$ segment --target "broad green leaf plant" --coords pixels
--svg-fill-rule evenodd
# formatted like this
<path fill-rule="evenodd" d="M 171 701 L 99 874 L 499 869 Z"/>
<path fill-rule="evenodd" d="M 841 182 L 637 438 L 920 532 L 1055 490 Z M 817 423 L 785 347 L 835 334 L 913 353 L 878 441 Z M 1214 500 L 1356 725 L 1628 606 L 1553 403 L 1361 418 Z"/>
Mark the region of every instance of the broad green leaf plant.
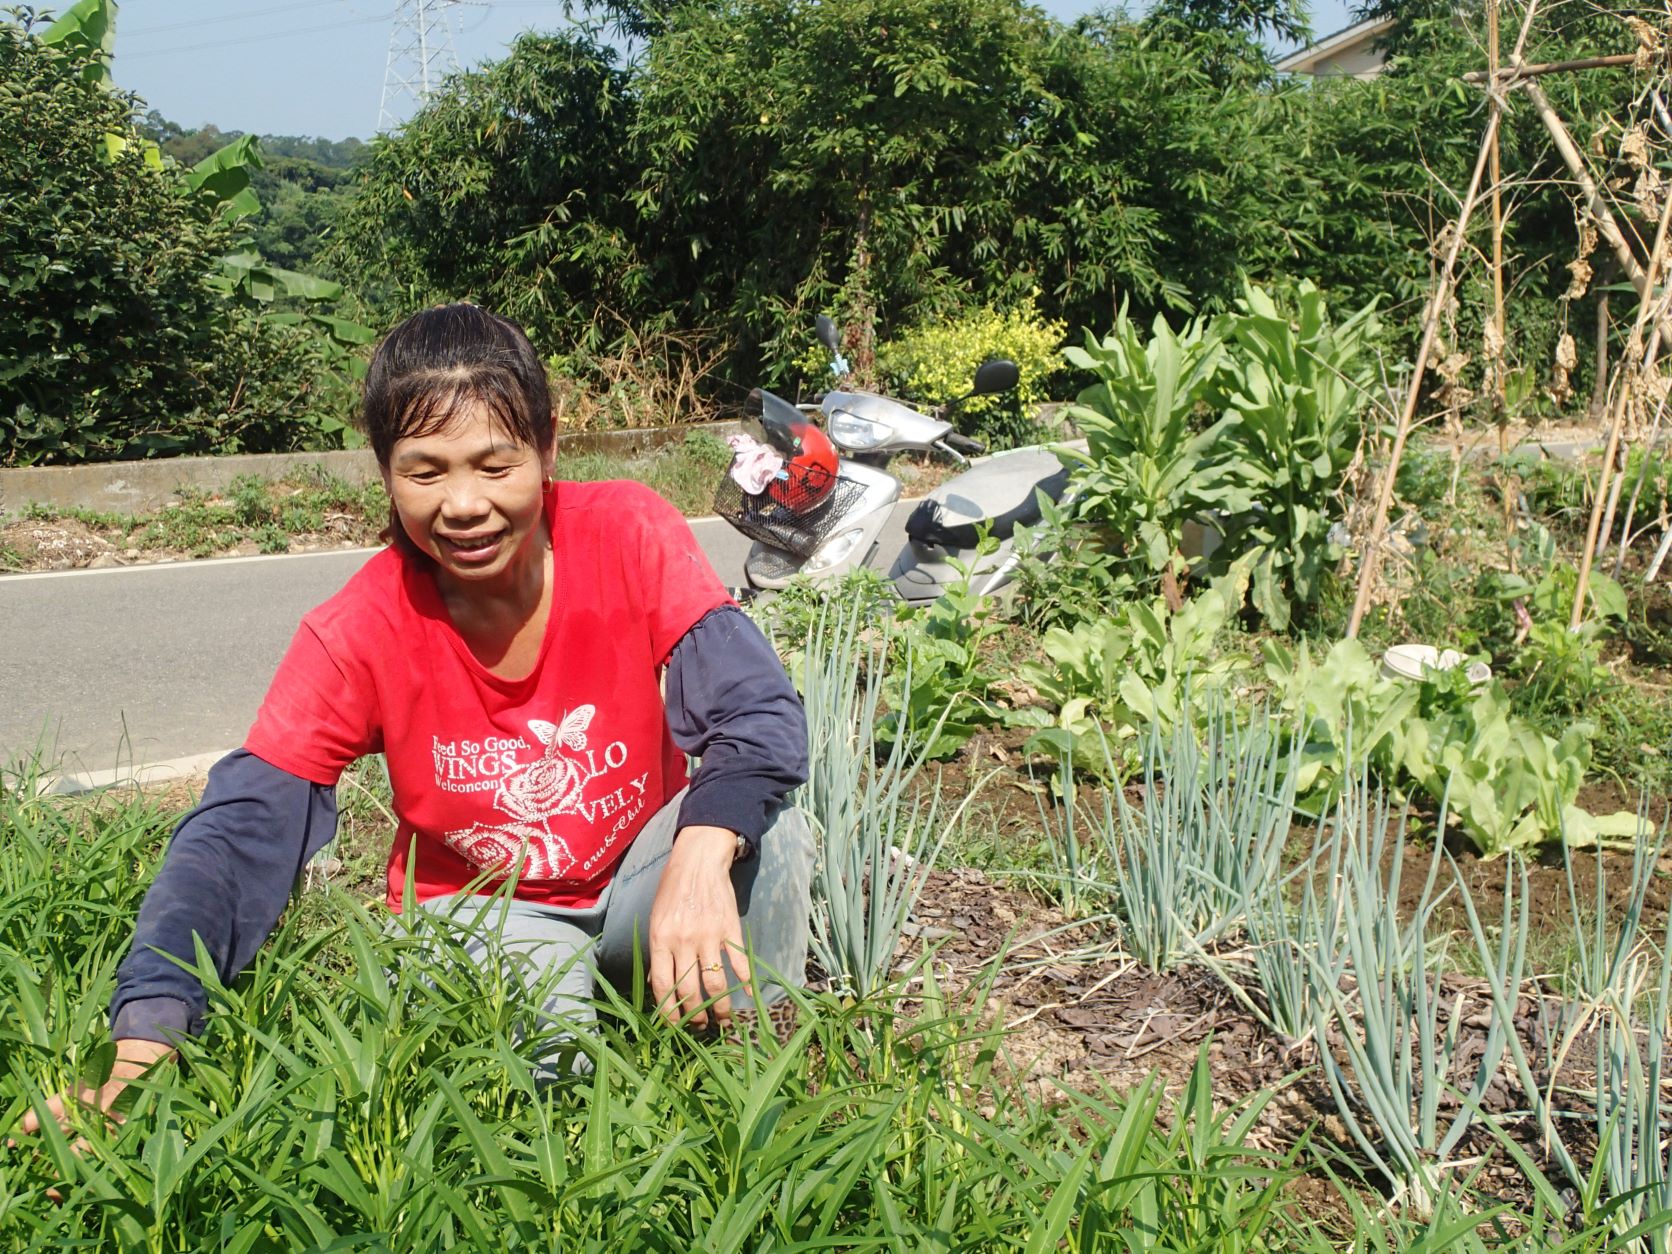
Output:
<path fill-rule="evenodd" d="M 1325 570 L 1343 554 L 1329 539 L 1333 516 L 1339 517 L 1336 496 L 1362 441 L 1362 420 L 1374 381 L 1375 362 L 1366 349 L 1381 332 L 1373 302 L 1332 326 L 1322 293 L 1309 281 L 1300 282 L 1290 299 L 1282 301 L 1245 279 L 1237 308 L 1222 321 L 1229 348 L 1224 358 L 1230 412 L 1236 416 L 1228 436 L 1234 447 L 1232 476 L 1241 495 L 1222 529 L 1232 551 L 1257 553 L 1252 594 L 1255 607 L 1275 631 L 1287 630 L 1294 605 L 1316 602 Z"/>
<path fill-rule="evenodd" d="M 1151 573 L 1182 570 L 1181 542 L 1185 523 L 1205 510 L 1239 503 L 1227 476 L 1225 435 L 1235 420 L 1228 414 L 1203 424 L 1224 357 L 1223 330 L 1211 323 L 1196 319 L 1175 334 L 1164 316 L 1156 315 L 1147 341 L 1122 305 L 1112 332 L 1100 342 L 1087 332 L 1084 346 L 1063 350 L 1071 365 L 1093 373 L 1096 382 L 1081 392 L 1067 415 L 1086 437 L 1086 452 L 1065 446 L 1058 455 L 1076 470 L 1073 491 L 1078 516 L 1103 532 L 1108 545 L 1121 547 L 1138 566 Z"/>
<path fill-rule="evenodd" d="M 990 535 L 981 537 L 972 563 L 951 560 L 960 576 L 928 605 L 898 608 L 891 638 L 892 651 L 885 691 L 889 711 L 881 720 L 877 739 L 886 745 L 901 739 L 929 760 L 951 758 L 976 732 L 997 720 L 998 708 L 991 696 L 998 673 L 985 654 L 989 644 L 1002 630 L 994 599 L 974 590 L 972 572 L 998 549 Z"/>
<path fill-rule="evenodd" d="M 1350 751 L 1368 758 L 1389 785 L 1419 789 L 1437 803 L 1447 798 L 1449 813 L 1483 856 L 1492 857 L 1558 840 L 1581 843 L 1635 836 L 1637 816 L 1624 812 L 1598 817 L 1576 804 L 1590 761 L 1591 725 L 1573 722 L 1559 739 L 1545 735 L 1512 712 L 1502 685 L 1495 681 L 1471 689 L 1460 667 L 1413 682 L 1387 678 L 1357 640 L 1342 640 L 1316 661 L 1303 644 L 1292 650 L 1272 640 L 1264 643 L 1265 670 L 1280 708 L 1299 721 L 1302 739 L 1299 787 L 1323 799 L 1334 795 L 1343 783 Z"/>
<path fill-rule="evenodd" d="M 1059 457 L 1076 471 L 1070 495 L 1077 517 L 1095 529 L 1105 547 L 1123 553 L 1136 574 L 1178 576 L 1187 569 L 1186 524 L 1198 522 L 1217 532 L 1217 550 L 1192 560 L 1217 568 L 1251 553 L 1253 605 L 1272 628 L 1287 631 L 1297 608 L 1317 601 L 1326 571 L 1344 552 L 1331 538 L 1344 481 L 1360 447 L 1376 366 L 1368 348 L 1381 331 L 1373 301 L 1339 324 L 1331 323 L 1323 294 L 1309 281 L 1277 295 L 1245 280 L 1236 308 L 1214 319 L 1189 322 L 1177 333 L 1158 315 L 1146 340 L 1123 308 L 1109 337 L 1064 350 L 1070 364 L 1092 372 L 1096 380 L 1068 412 L 1089 446 L 1059 448 Z"/>

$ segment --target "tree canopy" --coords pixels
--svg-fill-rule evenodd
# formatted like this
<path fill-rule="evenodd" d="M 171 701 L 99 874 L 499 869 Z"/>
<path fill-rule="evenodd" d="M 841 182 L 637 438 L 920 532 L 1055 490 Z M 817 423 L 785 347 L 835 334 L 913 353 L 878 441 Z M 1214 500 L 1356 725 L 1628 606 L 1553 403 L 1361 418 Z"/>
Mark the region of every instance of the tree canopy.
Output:
<path fill-rule="evenodd" d="M 480 298 L 523 320 L 548 351 L 564 353 L 657 328 L 712 329 L 738 371 L 787 369 L 816 310 L 840 314 L 862 365 L 873 338 L 950 309 L 1040 295 L 1049 313 L 1077 323 L 1106 323 L 1124 298 L 1148 309 L 1222 304 L 1242 270 L 1268 275 L 1326 250 L 1319 213 L 1300 210 L 1322 182 L 1288 140 L 1300 94 L 1272 84 L 1269 59 L 1253 35 L 1290 12 L 1282 6 L 1226 16 L 1210 34 L 1196 29 L 1206 8 L 1139 21 L 1114 12 L 1066 26 L 1018 0 L 726 0 L 657 10 L 653 32 L 630 63 L 589 32 L 523 37 L 503 61 L 460 77 L 398 134 L 380 138 L 341 225 L 336 263 L 343 273 L 379 274 L 385 296 L 409 303 L 448 295 Z"/>
<path fill-rule="evenodd" d="M 253 251 L 241 220 L 256 205 L 248 191 L 249 171 L 260 161 L 251 143 L 237 141 L 188 168 L 167 154 L 136 125 L 137 99 L 112 89 L 104 69 L 113 33 L 108 6 L 85 0 L 42 35 L 25 22 L 0 23 L 0 254 L 8 260 L 0 275 L 0 340 L 7 348 L 0 374 L 0 462 L 86 461 L 209 450 L 265 451 L 325 440 L 341 430 L 348 343 L 362 335 L 351 323 L 280 306 L 286 293 L 305 303 L 333 297 L 336 286 L 275 268 Z"/>

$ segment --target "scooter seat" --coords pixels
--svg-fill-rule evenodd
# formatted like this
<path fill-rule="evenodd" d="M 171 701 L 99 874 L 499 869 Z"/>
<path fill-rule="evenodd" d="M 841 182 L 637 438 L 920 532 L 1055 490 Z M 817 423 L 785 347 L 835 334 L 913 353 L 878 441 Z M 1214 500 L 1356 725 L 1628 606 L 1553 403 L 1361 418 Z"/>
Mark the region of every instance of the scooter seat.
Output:
<path fill-rule="evenodd" d="M 1048 453 L 1033 450 L 995 457 L 950 480 L 923 499 L 905 521 L 906 536 L 919 544 L 942 549 L 972 549 L 977 546 L 983 526 L 994 540 L 1008 540 L 1018 526 L 1030 526 L 1040 521 L 1039 491 L 1053 500 L 1060 499 L 1068 483 L 1069 470 Z"/>

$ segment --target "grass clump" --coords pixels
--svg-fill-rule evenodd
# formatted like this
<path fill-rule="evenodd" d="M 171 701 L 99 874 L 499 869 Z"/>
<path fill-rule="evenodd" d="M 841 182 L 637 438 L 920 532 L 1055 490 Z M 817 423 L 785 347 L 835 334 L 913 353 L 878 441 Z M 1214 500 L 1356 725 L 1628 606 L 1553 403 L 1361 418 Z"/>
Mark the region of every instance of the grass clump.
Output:
<path fill-rule="evenodd" d="M 253 543 L 261 553 L 287 553 L 293 540 L 303 537 L 362 545 L 375 543 L 388 518 L 387 499 L 379 482 L 355 484 L 317 468 L 303 467 L 274 480 L 252 475 L 237 477 L 223 493 L 188 487 L 179 488 L 174 500 L 154 512 L 135 514 L 112 513 L 80 508 L 63 509 L 34 505 L 24 513 L 25 519 L 48 522 L 70 520 L 81 524 L 117 548 L 149 554 L 207 557 Z"/>
<path fill-rule="evenodd" d="M 646 453 L 626 458 L 604 453 L 564 454 L 560 448 L 555 465 L 556 478 L 585 482 L 626 478 L 650 486 L 688 517 L 711 514 L 715 487 L 732 460 L 732 450 L 719 438 L 708 431 L 691 430 L 681 440 Z"/>
<path fill-rule="evenodd" d="M 596 1026 L 542 1019 L 500 964 L 473 964 L 455 939 L 391 924 L 330 886 L 328 918 L 293 909 L 249 972 L 229 988 L 205 971 L 212 1005 L 208 1033 L 136 1085 L 122 1124 L 83 1126 L 84 1152 L 55 1130 L 0 1150 L 0 1250 L 68 1242 L 100 1248 L 318 1249 L 322 1247 L 735 1250 L 831 1248 L 1091 1249 L 1132 1224 L 1152 1247 L 1281 1249 L 1279 1188 L 1293 1167 L 1241 1144 L 1250 1115 L 1214 1105 L 1204 1065 L 1170 1121 L 1155 1082 L 1132 1094 L 1075 1098 L 1063 1113 L 998 1080 L 1003 1038 L 983 1029 L 983 1006 L 952 1004 L 929 982 L 908 1004 L 895 988 L 856 1004 L 800 993 L 801 1027 L 787 1040 L 703 1042 L 664 1024 L 635 999 L 608 995 Z M 102 1013 L 169 815 L 141 797 L 70 801 L 6 792 L 0 853 L 0 994 L 20 1010 L 0 1025 L 0 1120 L 8 1126 L 76 1079 L 110 1065 Z"/>

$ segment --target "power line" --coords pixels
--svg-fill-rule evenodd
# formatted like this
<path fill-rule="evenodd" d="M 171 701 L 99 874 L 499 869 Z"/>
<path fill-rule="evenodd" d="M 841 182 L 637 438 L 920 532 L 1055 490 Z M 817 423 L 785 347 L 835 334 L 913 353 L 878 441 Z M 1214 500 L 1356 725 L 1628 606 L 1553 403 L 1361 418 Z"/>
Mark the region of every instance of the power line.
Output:
<path fill-rule="evenodd" d="M 392 10 L 378 15 L 274 32 L 269 32 L 189 45 L 131 53 L 118 53 L 119 60 L 126 63 L 150 57 L 171 56 L 176 54 L 292 37 L 355 26 L 387 22 L 393 14 Z"/>
<path fill-rule="evenodd" d="M 122 39 L 139 37 L 197 28 L 213 24 L 237 21 L 276 14 L 345 3 L 347 0 L 299 0 L 301 2 L 275 6 L 264 9 L 226 14 L 160 26 L 130 30 L 123 28 L 120 32 Z"/>

